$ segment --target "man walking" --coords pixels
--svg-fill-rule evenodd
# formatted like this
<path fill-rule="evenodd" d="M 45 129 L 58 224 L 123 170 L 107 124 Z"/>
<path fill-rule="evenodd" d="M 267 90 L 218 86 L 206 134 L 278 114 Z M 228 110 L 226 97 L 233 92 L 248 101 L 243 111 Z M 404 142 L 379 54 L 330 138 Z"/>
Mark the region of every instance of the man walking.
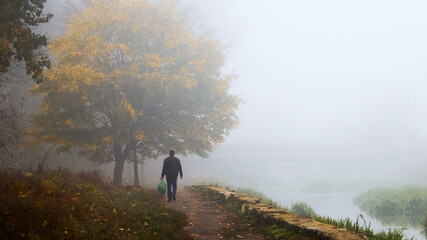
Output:
<path fill-rule="evenodd" d="M 175 157 L 174 158 L 175 152 L 174 150 L 170 150 L 169 155 L 170 156 L 164 159 L 163 167 L 160 180 L 164 180 L 163 179 L 166 174 L 167 188 L 168 200 L 169 202 L 174 201 L 176 201 L 177 183 L 178 172 L 180 174 L 180 178 L 183 179 L 183 176 L 181 164 L 179 159 Z M 173 190 L 171 188 L 172 186 Z"/>

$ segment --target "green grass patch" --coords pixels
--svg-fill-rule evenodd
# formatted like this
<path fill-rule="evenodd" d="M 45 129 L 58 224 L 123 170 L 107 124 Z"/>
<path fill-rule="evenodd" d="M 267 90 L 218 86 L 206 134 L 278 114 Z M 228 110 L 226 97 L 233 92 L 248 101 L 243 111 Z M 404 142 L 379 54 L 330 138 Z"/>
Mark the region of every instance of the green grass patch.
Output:
<path fill-rule="evenodd" d="M 103 183 L 101 175 L 96 171 L 73 174 L 60 169 L 46 174 L 38 174 L 27 172 L 0 173 L 0 239 L 190 239 L 182 230 L 187 223 L 186 216 L 178 212 L 167 209 L 158 200 L 158 194 L 155 190 L 139 188 L 115 188 Z"/>
<path fill-rule="evenodd" d="M 398 189 L 380 188 L 370 190 L 360 195 L 354 199 L 355 204 L 363 211 L 387 225 L 391 224 L 405 227 L 409 226 L 414 227 L 419 227 L 420 223 L 427 213 L 427 188 L 425 187 L 406 186 Z"/>
<path fill-rule="evenodd" d="M 292 232 L 287 231 L 282 227 L 275 225 L 271 225 L 263 228 L 264 233 L 272 239 L 279 240 L 296 240 L 301 239 L 301 236 L 296 234 Z"/>

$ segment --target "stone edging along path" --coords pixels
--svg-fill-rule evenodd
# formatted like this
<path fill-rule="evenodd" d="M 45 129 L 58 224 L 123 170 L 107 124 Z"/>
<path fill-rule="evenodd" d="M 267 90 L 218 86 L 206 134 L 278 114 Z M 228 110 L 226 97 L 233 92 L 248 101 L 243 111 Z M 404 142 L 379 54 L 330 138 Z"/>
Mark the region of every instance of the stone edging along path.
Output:
<path fill-rule="evenodd" d="M 293 214 L 290 214 L 281 209 L 274 208 L 270 205 L 262 204 L 260 203 L 261 199 L 243 194 L 233 192 L 226 189 L 210 185 L 198 185 L 194 188 L 199 188 L 209 192 L 209 194 L 214 196 L 221 201 L 238 203 L 241 207 L 241 211 L 246 214 L 261 220 L 259 221 L 271 222 L 277 225 L 283 226 L 285 229 L 299 233 L 312 239 L 339 240 L 367 240 L 367 237 L 359 234 L 354 233 L 343 228 L 338 228 L 334 226 L 318 222 L 311 219 L 298 217 Z"/>

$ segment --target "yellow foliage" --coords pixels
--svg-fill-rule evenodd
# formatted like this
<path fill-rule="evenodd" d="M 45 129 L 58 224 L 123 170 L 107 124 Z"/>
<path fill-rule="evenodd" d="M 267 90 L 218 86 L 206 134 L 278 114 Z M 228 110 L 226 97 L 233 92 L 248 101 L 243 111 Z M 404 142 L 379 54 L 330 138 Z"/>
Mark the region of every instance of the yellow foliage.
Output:
<path fill-rule="evenodd" d="M 70 127 L 74 127 L 73 121 L 70 119 L 69 119 L 65 121 L 65 124 Z"/>
<path fill-rule="evenodd" d="M 98 146 L 94 144 L 86 144 L 82 147 L 86 150 L 90 150 L 94 151 L 97 150 Z"/>
<path fill-rule="evenodd" d="M 188 64 L 192 66 L 194 70 L 198 72 L 202 72 L 205 62 L 206 64 L 206 59 L 194 59 L 196 60 L 189 61 Z"/>
<path fill-rule="evenodd" d="M 196 85 L 197 83 L 197 82 L 194 78 L 186 77 L 184 79 L 183 77 L 184 85 L 186 88 L 190 88 Z"/>
<path fill-rule="evenodd" d="M 106 147 L 115 144 L 125 144 L 132 140 L 150 142 L 150 136 L 158 135 L 152 132 L 164 129 L 185 144 L 200 141 L 200 146 L 210 148 L 212 143 L 220 142 L 237 121 L 235 111 L 239 102 L 228 93 L 230 78 L 222 76 L 220 72 L 224 58 L 221 44 L 213 39 L 192 33 L 184 24 L 183 18 L 176 10 L 176 6 L 168 1 L 93 0 L 83 12 L 71 17 L 67 22 L 64 34 L 50 43 L 49 47 L 55 58 L 51 68 L 47 72 L 47 80 L 33 88 L 32 93 L 46 95 L 38 110 L 34 126 L 31 132 L 38 143 L 49 142 L 68 147 L 77 144 L 88 152 L 101 152 Z M 62 135 L 63 130 L 80 130 L 75 136 L 80 136 L 82 128 L 87 126 L 88 131 L 95 129 L 102 137 L 91 142 L 83 141 Z M 81 109 L 81 114 L 70 116 L 68 109 Z M 200 112 L 206 115 L 203 119 L 195 119 L 194 114 Z M 177 118 L 172 121 L 162 121 L 169 114 Z M 192 135 L 192 140 L 187 143 L 188 135 Z M 191 114 L 181 114 L 180 110 Z M 206 110 L 215 108 L 210 112 Z"/>
<path fill-rule="evenodd" d="M 57 188 L 56 184 L 50 180 L 43 180 L 42 183 L 42 185 L 45 189 L 49 195 L 53 193 Z"/>
<path fill-rule="evenodd" d="M 108 144 L 112 145 L 113 141 L 111 136 L 107 136 L 109 137 L 104 137 L 103 140 L 103 142 Z"/>
<path fill-rule="evenodd" d="M 217 82 L 215 86 L 215 89 L 218 94 L 220 94 L 226 91 L 229 87 L 230 82 L 232 81 L 232 77 L 231 76 L 227 76 L 222 80 Z"/>
<path fill-rule="evenodd" d="M 137 129 L 133 134 L 133 136 L 136 140 L 141 141 L 145 139 L 145 137 L 144 133 L 142 129 Z"/>
<path fill-rule="evenodd" d="M 152 54 L 146 55 L 144 56 L 146 63 L 150 68 L 155 68 L 153 69 L 160 68 L 162 66 L 162 62 L 159 54 L 157 52 L 156 54 Z"/>
<path fill-rule="evenodd" d="M 124 93 L 122 99 L 121 104 L 121 108 L 127 112 L 131 118 L 135 120 L 137 116 L 137 111 L 132 107 L 132 103 L 131 105 L 124 97 Z"/>

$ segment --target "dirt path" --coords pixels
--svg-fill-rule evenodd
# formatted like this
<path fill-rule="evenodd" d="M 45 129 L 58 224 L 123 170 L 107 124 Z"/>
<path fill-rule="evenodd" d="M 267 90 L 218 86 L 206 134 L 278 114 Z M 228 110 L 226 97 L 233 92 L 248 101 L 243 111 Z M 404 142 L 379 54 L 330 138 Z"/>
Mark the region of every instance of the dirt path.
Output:
<path fill-rule="evenodd" d="M 268 239 L 254 232 L 250 225 L 243 222 L 230 212 L 225 210 L 221 205 L 201 195 L 184 190 L 181 189 L 177 194 L 177 200 L 174 202 L 168 203 L 166 199 L 164 200 L 166 206 L 185 213 L 189 218 L 189 224 L 186 228 L 186 231 L 195 239 L 207 240 L 216 239 L 237 239 L 260 240 Z"/>

